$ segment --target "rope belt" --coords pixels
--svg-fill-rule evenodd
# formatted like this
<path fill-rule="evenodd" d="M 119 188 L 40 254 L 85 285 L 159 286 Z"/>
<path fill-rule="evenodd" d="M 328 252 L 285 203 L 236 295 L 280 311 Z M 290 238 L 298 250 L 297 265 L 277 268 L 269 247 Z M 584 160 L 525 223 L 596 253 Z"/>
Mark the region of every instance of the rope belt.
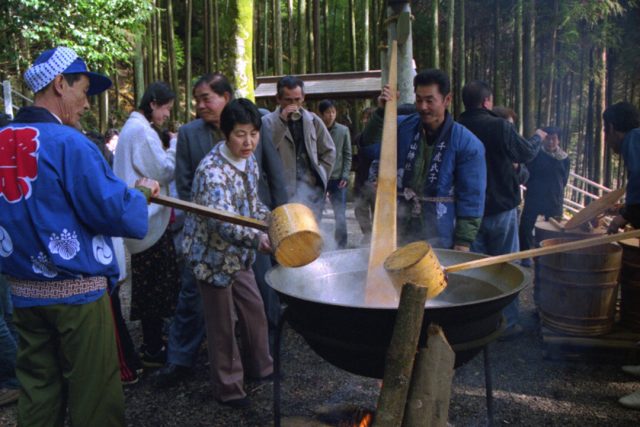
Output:
<path fill-rule="evenodd" d="M 57 281 L 41 281 L 23 280 L 7 277 L 8 281 L 11 286 L 11 291 L 14 296 L 43 299 L 61 299 L 83 294 L 94 291 L 99 291 L 107 288 L 107 279 L 103 276 L 90 277 L 75 279 L 69 279 Z"/>

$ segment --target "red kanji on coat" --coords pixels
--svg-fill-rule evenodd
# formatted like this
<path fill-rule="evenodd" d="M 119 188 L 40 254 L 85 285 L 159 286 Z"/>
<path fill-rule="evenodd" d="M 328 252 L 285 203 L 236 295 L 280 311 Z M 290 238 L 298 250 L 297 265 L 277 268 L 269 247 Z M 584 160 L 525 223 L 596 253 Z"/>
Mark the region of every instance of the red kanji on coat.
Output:
<path fill-rule="evenodd" d="M 32 190 L 31 182 L 37 178 L 38 170 L 38 156 L 39 142 L 38 137 L 39 133 L 37 129 L 29 127 L 21 128 L 8 127 L 0 132 L 0 197 L 11 203 L 19 202 L 23 198 L 27 199 L 31 196 Z"/>

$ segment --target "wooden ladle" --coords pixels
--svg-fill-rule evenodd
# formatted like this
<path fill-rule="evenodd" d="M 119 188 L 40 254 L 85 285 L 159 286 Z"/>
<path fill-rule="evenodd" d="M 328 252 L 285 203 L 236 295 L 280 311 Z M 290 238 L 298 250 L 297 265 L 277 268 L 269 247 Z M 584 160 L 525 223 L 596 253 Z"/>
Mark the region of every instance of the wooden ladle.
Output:
<path fill-rule="evenodd" d="M 423 241 L 412 243 L 396 250 L 385 260 L 384 267 L 396 288 L 400 290 L 403 284 L 410 283 L 428 287 L 428 298 L 433 298 L 445 289 L 447 284 L 446 274 L 459 271 L 483 267 L 528 258 L 580 249 L 619 241 L 631 238 L 640 237 L 640 229 L 617 234 L 601 236 L 507 254 L 478 259 L 445 267 L 441 266 L 434 252 L 429 244 Z"/>
<path fill-rule="evenodd" d="M 249 227 L 263 231 L 268 232 L 274 251 L 274 255 L 278 263 L 286 267 L 299 267 L 311 263 L 319 257 L 323 246 L 323 240 L 313 213 L 307 206 L 297 203 L 290 203 L 279 206 L 271 212 L 271 219 L 269 223 L 251 218 L 166 196 L 151 197 L 151 202 L 187 211 L 226 222 Z"/>

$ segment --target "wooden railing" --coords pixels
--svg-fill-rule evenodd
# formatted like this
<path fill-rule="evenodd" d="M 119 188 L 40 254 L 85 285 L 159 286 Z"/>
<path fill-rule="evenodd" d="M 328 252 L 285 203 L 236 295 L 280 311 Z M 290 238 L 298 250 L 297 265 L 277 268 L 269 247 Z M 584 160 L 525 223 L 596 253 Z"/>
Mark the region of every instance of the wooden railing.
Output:
<path fill-rule="evenodd" d="M 580 210 L 593 199 L 599 198 L 605 194 L 613 190 L 596 182 L 592 181 L 573 172 L 570 172 L 569 181 L 565 188 L 564 209 L 574 213 Z"/>

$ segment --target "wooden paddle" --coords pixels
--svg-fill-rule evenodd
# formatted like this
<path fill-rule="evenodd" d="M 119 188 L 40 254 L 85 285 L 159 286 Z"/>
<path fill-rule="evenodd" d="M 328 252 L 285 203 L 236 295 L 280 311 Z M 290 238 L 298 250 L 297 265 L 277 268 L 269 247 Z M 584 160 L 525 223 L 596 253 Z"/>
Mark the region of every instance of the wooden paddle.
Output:
<path fill-rule="evenodd" d="M 197 214 L 221 220 L 226 222 L 249 227 L 263 231 L 268 231 L 269 226 L 266 222 L 216 209 L 166 196 L 158 195 L 160 196 L 151 197 L 150 202 L 187 211 Z"/>
<path fill-rule="evenodd" d="M 621 233 L 602 236 L 580 240 L 539 248 L 518 252 L 485 258 L 475 260 L 444 267 L 446 273 L 454 272 L 493 265 L 521 259 L 534 257 L 575 250 L 619 241 L 636 237 L 640 237 L 640 229 Z"/>
<path fill-rule="evenodd" d="M 371 246 L 365 291 L 365 302 L 379 301 L 388 297 L 388 279 L 382 267 L 385 260 L 397 247 L 397 228 L 396 224 L 397 208 L 397 80 L 397 42 L 393 41 L 391 48 L 391 55 L 389 65 L 389 76 L 388 83 L 391 95 L 385 106 L 384 119 L 379 168 L 377 180 L 377 187 L 372 230 Z"/>
<path fill-rule="evenodd" d="M 617 202 L 625 193 L 625 188 L 623 187 L 612 191 L 593 201 L 584 208 L 578 212 L 564 224 L 564 229 L 570 229 L 578 227 L 603 213 Z"/>

